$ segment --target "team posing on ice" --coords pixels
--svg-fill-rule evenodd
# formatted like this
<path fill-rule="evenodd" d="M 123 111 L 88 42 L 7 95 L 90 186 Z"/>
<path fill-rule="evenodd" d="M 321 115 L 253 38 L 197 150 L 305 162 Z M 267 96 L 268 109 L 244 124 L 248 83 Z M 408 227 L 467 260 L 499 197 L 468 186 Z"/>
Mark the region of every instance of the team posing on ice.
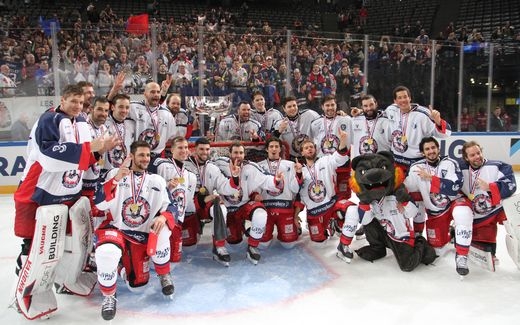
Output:
<path fill-rule="evenodd" d="M 337 110 L 335 98 L 327 95 L 322 101 L 323 117 L 311 110 L 300 110 L 294 97 L 285 98 L 282 112 L 266 108 L 262 93 L 253 94 L 253 108 L 246 102 L 240 103 L 236 114 L 222 120 L 216 137 L 252 141 L 265 141 L 266 159 L 257 163 L 245 160 L 245 148 L 238 140 L 230 144 L 228 157 L 210 158 L 211 142 L 205 138 L 198 139 L 190 156 L 187 139 L 191 132 L 178 95 L 165 96 L 171 80 L 166 79 L 162 84 L 150 83 L 146 86 L 143 101 L 133 103 L 127 95 L 94 98 L 92 84 L 69 85 L 64 89 L 59 106 L 43 114 L 33 128 L 28 144 L 28 160 L 21 183 L 15 194 L 15 234 L 23 239 L 22 250 L 17 261 L 18 281 L 14 303 L 27 319 L 37 319 L 58 309 L 54 292 L 89 295 L 97 282 L 104 297 L 101 314 L 106 321 L 115 317 L 117 299 L 116 280 L 119 275 L 132 290 L 148 284 L 150 259 L 153 264 L 165 296 L 174 294 L 169 262 L 181 262 L 182 247 L 196 245 L 204 228 L 212 221 L 214 259 L 227 267 L 232 261 L 225 244 L 237 244 L 247 237 L 246 258 L 256 265 L 262 257 L 259 248 L 269 246 L 275 234 L 285 248 L 293 247 L 302 232 L 298 214 L 306 207 L 309 236 L 313 242 L 322 242 L 339 233 L 337 257 L 349 264 L 355 255 L 350 246 L 360 225 L 367 225 L 367 239 L 378 237 L 382 245 L 392 249 L 402 270 L 411 271 L 408 261 L 425 231 L 426 237 L 423 244 L 435 251 L 434 258 L 443 254 L 452 240 L 456 249 L 455 270 L 462 276 L 469 274 L 467 262 L 470 247 L 494 264 L 496 248 L 497 224 L 507 220 L 501 202 L 517 191 L 512 167 L 503 162 L 484 159 L 481 146 L 470 140 L 462 148 L 464 164 L 440 155 L 438 139 L 449 137 L 450 129 L 437 110 L 411 103 L 411 92 L 403 85 L 394 89 L 394 103 L 380 112 L 375 98 L 367 94 L 361 100 L 361 109 L 354 109 L 352 118 Z M 350 200 L 350 160 L 379 152 L 388 153 L 405 174 L 406 193 L 366 203 L 361 194 L 359 206 Z M 284 142 L 288 144 L 290 159 L 283 159 Z M 171 159 L 165 156 L 166 145 L 171 145 Z"/>

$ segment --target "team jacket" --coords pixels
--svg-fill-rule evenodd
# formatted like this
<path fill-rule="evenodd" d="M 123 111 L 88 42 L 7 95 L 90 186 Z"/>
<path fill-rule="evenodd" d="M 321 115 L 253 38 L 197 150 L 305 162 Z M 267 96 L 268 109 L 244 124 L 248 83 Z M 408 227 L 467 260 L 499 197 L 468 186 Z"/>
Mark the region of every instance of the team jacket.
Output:
<path fill-rule="evenodd" d="M 261 141 L 265 139 L 265 135 L 260 123 L 254 120 L 250 119 L 248 121 L 242 122 L 240 121 L 238 116 L 233 114 L 223 118 L 219 123 L 216 136 L 217 140 L 222 141 L 240 140 L 243 141 L 252 141 L 251 131 L 255 131 L 257 133 Z"/>
<path fill-rule="evenodd" d="M 92 138 L 88 125 L 82 116 L 72 119 L 60 111 L 60 106 L 54 111 L 48 111 L 43 114 L 32 128 L 27 147 L 28 156 L 21 182 L 13 198 L 19 202 L 34 202 L 40 205 L 56 204 L 77 199 L 82 188 L 82 174 L 92 164 L 96 162 L 94 155 L 90 152 L 90 142 Z"/>
<path fill-rule="evenodd" d="M 262 113 L 255 110 L 251 110 L 251 119 L 259 122 L 262 128 L 266 134 L 271 134 L 275 126 L 275 122 L 283 118 L 282 114 L 277 109 L 271 108 Z"/>

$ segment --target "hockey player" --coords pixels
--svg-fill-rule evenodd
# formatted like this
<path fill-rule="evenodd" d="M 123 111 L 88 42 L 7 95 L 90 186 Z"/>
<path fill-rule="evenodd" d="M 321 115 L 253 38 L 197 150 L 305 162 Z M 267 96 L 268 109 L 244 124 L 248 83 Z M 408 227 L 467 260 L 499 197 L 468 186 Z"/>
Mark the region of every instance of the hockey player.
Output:
<path fill-rule="evenodd" d="M 255 266 L 261 258 L 261 256 L 257 248 L 265 230 L 267 219 L 267 213 L 264 206 L 257 197 L 258 193 L 263 189 L 271 191 L 281 191 L 284 187 L 284 174 L 280 171 L 274 176 L 268 175 L 256 164 L 252 162 L 244 160 L 245 153 L 244 146 L 239 142 L 233 142 L 230 147 L 230 158 L 226 157 L 217 158 L 213 163 L 217 166 L 226 177 L 239 177 L 239 187 L 238 192 L 231 196 L 223 195 L 222 199 L 228 210 L 227 219 L 229 234 L 226 241 L 231 244 L 237 244 L 241 242 L 244 232 L 244 224 L 246 220 L 251 220 L 251 226 L 248 232 L 248 240 L 247 257 Z M 208 187 L 209 192 L 213 191 L 213 187 Z"/>
<path fill-rule="evenodd" d="M 14 231 L 16 236 L 23 238 L 22 250 L 17 260 L 17 273 L 20 277 L 17 287 L 16 300 L 19 309 L 27 319 L 34 319 L 57 310 L 57 303 L 52 289 L 57 264 L 63 254 L 67 219 L 67 209 L 79 198 L 82 187 L 82 174 L 96 159 L 93 153 L 110 149 L 118 143 L 114 137 L 92 139 L 86 120 L 80 116 L 83 106 L 83 90 L 74 84 L 65 87 L 58 107 L 44 113 L 33 127 L 28 145 L 28 159 L 20 185 L 14 195 L 16 213 Z M 81 272 L 81 270 L 70 269 L 71 272 Z M 38 243 L 31 246 L 33 239 Z"/>
<path fill-rule="evenodd" d="M 391 142 L 390 148 L 395 158 L 396 163 L 402 166 L 407 170 L 412 163 L 423 158 L 419 149 L 419 144 L 422 139 L 427 136 L 434 136 L 437 138 L 448 138 L 451 134 L 451 129 L 449 124 L 441 118 L 440 112 L 431 108 L 427 108 L 411 102 L 411 93 L 409 89 L 403 86 L 398 86 L 393 91 L 394 103 L 386 108 L 384 113 L 388 120 L 386 136 L 387 135 Z"/>
<path fill-rule="evenodd" d="M 264 169 L 264 171 L 272 175 L 276 175 L 280 170 L 284 175 L 286 186 L 280 191 L 274 191 L 262 190 L 260 194 L 268 215 L 267 220 L 266 229 L 260 243 L 268 247 L 273 237 L 274 226 L 276 225 L 277 233 L 277 238 L 284 248 L 292 248 L 298 238 L 298 228 L 299 224 L 295 218 L 296 217 L 295 210 L 299 211 L 303 210 L 303 205 L 299 202 L 295 202 L 295 196 L 299 191 L 300 185 L 297 180 L 293 162 L 280 158 L 282 146 L 281 140 L 275 137 L 271 137 L 266 142 L 266 147 L 269 158 L 258 163 L 258 165 Z"/>
<path fill-rule="evenodd" d="M 349 134 L 351 133 L 351 117 L 338 115 L 336 100 L 334 96 L 330 95 L 326 95 L 323 99 L 322 104 L 323 116 L 311 122 L 311 127 L 310 136 L 313 140 L 317 149 L 317 157 L 331 154 L 338 150 L 340 140 L 338 130 L 341 130 Z M 351 193 L 348 184 L 348 179 L 350 175 L 350 167 L 348 161 L 345 165 L 339 167 L 336 171 L 336 177 L 334 180 L 337 187 L 336 193 L 339 198 L 346 199 L 350 198 Z M 350 137 L 347 137 L 347 142 L 346 147 L 350 148 L 351 144 Z"/>
<path fill-rule="evenodd" d="M 243 101 L 238 104 L 237 114 L 232 114 L 222 119 L 218 126 L 216 137 L 217 141 L 229 141 L 233 140 L 248 141 L 264 141 L 265 135 L 260 123 L 250 118 L 251 110 L 250 103 Z"/>
<path fill-rule="evenodd" d="M 367 153 L 374 153 L 391 149 L 390 148 L 390 143 L 387 136 L 385 136 L 386 132 L 387 119 L 383 115 L 378 109 L 378 105 L 376 99 L 371 95 L 364 95 L 361 99 L 362 114 L 352 117 L 351 123 L 352 125 L 349 137 L 352 144 L 351 155 L 352 159 L 359 155 Z"/>
<path fill-rule="evenodd" d="M 134 135 L 133 133 L 135 128 L 133 126 L 135 122 L 127 118 L 130 110 L 130 97 L 125 94 L 116 94 L 112 100 L 113 105 L 109 115 L 105 124 L 110 135 L 115 136 L 119 139 L 120 144 L 111 150 L 107 150 L 103 158 L 104 163 L 102 167 L 102 174 L 104 175 L 109 170 L 113 168 L 119 168 L 125 159 L 126 159 L 130 144 L 133 142 Z"/>
<path fill-rule="evenodd" d="M 409 192 L 420 192 L 427 214 L 426 229 L 427 239 L 431 246 L 435 248 L 438 256 L 442 248 L 450 242 L 450 221 L 454 220 L 455 233 L 456 263 L 456 270 L 462 277 L 469 273 L 467 262 L 468 254 L 472 236 L 473 213 L 468 200 L 459 194 L 463 181 L 462 173 L 457 161 L 446 156 L 441 158 L 439 143 L 434 137 L 424 137 L 418 146 L 425 158 L 412 164 L 404 184 Z"/>
<path fill-rule="evenodd" d="M 311 240 L 317 242 L 324 242 L 335 231 L 333 224 L 336 220 L 336 204 L 337 200 L 336 193 L 336 187 L 334 183 L 337 168 L 346 164 L 349 160 L 347 142 L 347 132 L 338 128 L 339 141 L 338 150 L 331 155 L 327 155 L 317 158 L 317 152 L 316 145 L 310 140 L 305 140 L 302 144 L 302 154 L 305 160 L 305 164 L 296 163 L 295 168 L 298 177 L 301 184 L 300 194 L 301 198 L 307 209 L 307 222 Z"/>
<path fill-rule="evenodd" d="M 284 99 L 283 108 L 285 114 L 284 118 L 276 122 L 274 128 L 273 135 L 283 141 L 287 142 L 290 146 L 290 152 L 291 160 L 302 157 L 301 148 L 303 141 L 310 138 L 311 133 L 310 132 L 311 122 L 319 117 L 317 112 L 310 110 L 304 110 L 300 111 L 295 97 L 289 96 Z"/>
<path fill-rule="evenodd" d="M 209 161 L 210 147 L 210 141 L 203 137 L 196 140 L 194 153 L 185 161 L 185 168 L 196 174 L 197 178 L 197 183 L 194 201 L 194 205 L 189 204 L 187 208 L 186 215 L 182 227 L 183 233 L 182 246 L 191 246 L 196 245 L 202 232 L 204 224 L 211 222 L 213 219 L 213 259 L 227 267 L 231 259 L 229 254 L 225 246 L 227 234 L 226 222 L 227 210 L 226 206 L 220 201 L 220 195 L 225 195 L 232 196 L 238 192 L 239 178 L 228 178 L 221 173 L 217 166 L 213 164 Z"/>
<path fill-rule="evenodd" d="M 110 171 L 107 175 L 105 183 L 97 188 L 95 201 L 99 209 L 108 211 L 112 218 L 109 225 L 96 231 L 98 241 L 95 253 L 99 286 L 104 298 L 101 310 L 102 319 L 109 320 L 114 319 L 116 312 L 116 283 L 119 264 L 122 260 L 122 268 L 119 273 L 125 282 L 132 288 L 143 286 L 147 284 L 149 279 L 149 270 L 148 265 L 150 257 L 154 264 L 154 268 L 158 275 L 163 293 L 166 297 L 174 294 L 174 287 L 170 273 L 170 236 L 175 228 L 180 226 L 176 207 L 172 204 L 171 197 L 168 192 L 166 182 L 161 176 L 147 173 L 148 165 L 151 159 L 151 150 L 149 144 L 144 141 L 135 141 L 130 148 L 130 154 L 121 167 Z"/>
<path fill-rule="evenodd" d="M 190 122 L 188 114 L 185 108 L 181 108 L 181 98 L 179 94 L 173 93 L 166 98 L 165 105 L 170 111 L 174 118 L 176 123 L 177 130 L 176 136 L 182 136 L 188 139 L 191 137 L 192 131 L 192 125 Z"/>
<path fill-rule="evenodd" d="M 168 140 L 175 136 L 177 132 L 175 120 L 172 114 L 167 108 L 160 106 L 161 96 L 161 87 L 156 82 L 150 82 L 145 87 L 144 96 L 144 100 L 138 102 L 132 101 L 130 107 L 129 118 L 135 122 L 135 129 L 131 131 L 134 135 L 134 140 L 143 140 L 150 144 L 152 152 L 152 161 L 162 155 Z"/>
<path fill-rule="evenodd" d="M 460 165 L 464 179 L 462 191 L 469 199 L 474 213 L 472 242 L 471 245 L 485 252 L 491 253 L 492 257 L 492 263 L 496 262 L 496 247 L 497 223 L 501 223 L 507 219 L 501 202 L 515 193 L 517 186 L 512 166 L 501 161 L 493 160 L 487 160 L 483 154 L 482 149 L 478 143 L 474 141 L 467 141 L 462 148 L 462 153 L 465 163 Z"/>
<path fill-rule="evenodd" d="M 150 169 L 150 172 L 158 174 L 165 179 L 169 191 L 172 198 L 172 203 L 176 208 L 178 213 L 177 217 L 179 224 L 183 225 L 187 211 L 194 211 L 194 197 L 197 181 L 196 175 L 192 172 L 185 168 L 184 163 L 188 157 L 189 151 L 188 146 L 188 142 L 183 136 L 178 136 L 171 140 L 172 145 L 171 150 L 172 158 L 159 158 L 154 161 L 153 165 Z M 179 262 L 181 258 L 182 244 L 182 236 L 180 227 L 174 229 L 180 233 L 173 233 L 170 238 L 171 248 L 171 262 Z"/>
<path fill-rule="evenodd" d="M 266 109 L 265 104 L 265 97 L 261 91 L 255 91 L 252 96 L 252 102 L 253 108 L 251 112 L 251 119 L 259 122 L 262 128 L 266 134 L 266 138 L 268 138 L 274 130 L 275 122 L 282 119 L 283 117 L 280 111 L 274 108 Z"/>

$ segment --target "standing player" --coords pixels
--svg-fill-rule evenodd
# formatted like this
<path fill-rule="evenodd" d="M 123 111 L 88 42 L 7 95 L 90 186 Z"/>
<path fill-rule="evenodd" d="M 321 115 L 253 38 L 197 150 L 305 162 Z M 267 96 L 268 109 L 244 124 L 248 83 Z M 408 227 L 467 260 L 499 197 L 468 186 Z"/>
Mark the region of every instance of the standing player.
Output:
<path fill-rule="evenodd" d="M 421 140 L 419 147 L 425 158 L 412 164 L 404 183 L 409 192 L 420 192 L 427 214 L 426 229 L 427 239 L 430 245 L 438 251 L 450 242 L 450 221 L 454 220 L 455 229 L 456 265 L 456 271 L 463 276 L 467 275 L 469 271 L 467 264 L 467 259 L 472 236 L 473 213 L 468 201 L 459 195 L 463 182 L 463 177 L 458 162 L 446 156 L 441 158 L 438 140 L 432 137 L 426 137 Z"/>
<path fill-rule="evenodd" d="M 150 82 L 145 87 L 144 96 L 144 100 L 139 102 L 131 102 L 129 117 L 135 122 L 135 130 L 131 130 L 135 137 L 134 140 L 143 140 L 150 144 L 152 152 L 152 161 L 158 157 L 160 157 L 164 150 L 167 142 L 170 138 L 174 137 L 176 133 L 176 124 L 172 114 L 167 108 L 160 106 L 161 96 L 161 87 L 156 82 Z"/>
<path fill-rule="evenodd" d="M 501 223 L 507 219 L 501 202 L 515 193 L 517 186 L 512 166 L 501 161 L 485 159 L 480 145 L 474 141 L 467 141 L 462 148 L 462 153 L 465 164 L 461 164 L 464 181 L 462 192 L 470 199 L 474 215 L 472 245 L 486 252 L 490 252 L 495 263 L 496 261 L 496 247 L 497 223 Z"/>
<path fill-rule="evenodd" d="M 290 153 L 291 159 L 301 157 L 301 147 L 304 140 L 310 139 L 311 130 L 310 132 L 311 122 L 319 117 L 317 112 L 310 110 L 304 110 L 300 111 L 295 97 L 289 96 L 284 99 L 283 108 L 285 114 L 284 118 L 276 122 L 274 128 L 273 135 L 283 141 L 287 142 L 290 146 Z"/>
<path fill-rule="evenodd" d="M 387 107 L 384 113 L 387 118 L 387 135 L 391 142 L 391 150 L 394 155 L 396 162 L 407 170 L 412 163 L 423 158 L 419 149 L 419 142 L 425 137 L 430 136 L 434 136 L 438 138 L 447 138 L 451 133 L 451 129 L 449 125 L 446 121 L 442 119 L 439 111 L 421 106 L 411 102 L 411 94 L 409 89 L 403 86 L 398 86 L 393 90 L 394 104 Z"/>
<path fill-rule="evenodd" d="M 167 296 L 173 295 L 174 287 L 170 273 L 170 242 L 169 238 L 174 228 L 179 227 L 176 207 L 172 204 L 165 180 L 161 176 L 147 173 L 148 166 L 151 158 L 151 152 L 149 144 L 143 141 L 135 141 L 130 148 L 130 154 L 121 167 L 111 170 L 106 176 L 107 181 L 97 189 L 95 200 L 98 208 L 109 212 L 112 218 L 110 224 L 96 231 L 98 241 L 95 253 L 98 273 L 98 282 L 104 298 L 102 305 L 101 312 L 103 319 L 110 320 L 114 318 L 116 313 L 116 283 L 119 264 L 122 260 L 123 269 L 119 273 L 123 279 L 131 287 L 138 287 L 146 285 L 149 279 L 149 268 L 142 266 L 148 264 L 151 257 L 159 278 L 163 294 Z"/>
<path fill-rule="evenodd" d="M 16 301 L 21 312 L 29 319 L 39 318 L 57 309 L 57 303 L 52 290 L 56 266 L 63 253 L 68 210 L 61 205 L 71 206 L 79 198 L 82 187 L 82 173 L 96 160 L 93 153 L 110 149 L 118 143 L 114 137 L 93 139 L 86 121 L 80 114 L 83 107 L 83 89 L 75 85 L 65 86 L 58 108 L 44 113 L 33 127 L 28 145 L 28 159 L 20 185 L 14 195 L 16 213 L 14 231 L 16 236 L 23 238 L 22 250 L 17 260 L 17 273 L 20 277 L 17 287 Z M 32 245 L 33 239 L 37 241 L 39 245 Z M 48 235 L 46 229 L 53 229 Z"/>
<path fill-rule="evenodd" d="M 297 175 L 300 180 L 301 186 L 300 192 L 301 198 L 307 209 L 307 222 L 311 240 L 317 242 L 324 242 L 335 230 L 332 225 L 336 220 L 336 204 L 337 200 L 334 181 L 336 178 L 336 169 L 348 162 L 347 133 L 340 129 L 338 131 L 340 142 L 337 150 L 331 155 L 325 155 L 318 159 L 317 154 L 316 145 L 310 140 L 305 140 L 302 144 L 302 154 L 305 160 L 305 164 L 296 163 L 295 168 Z"/>
<path fill-rule="evenodd" d="M 276 225 L 277 231 L 277 237 L 283 247 L 292 248 L 298 238 L 298 228 L 299 224 L 295 218 L 295 212 L 297 208 L 299 212 L 304 209 L 300 202 L 295 202 L 295 197 L 299 190 L 300 185 L 297 180 L 293 162 L 280 158 L 282 143 L 280 139 L 271 136 L 266 142 L 266 147 L 268 154 L 268 159 L 259 162 L 258 165 L 271 175 L 276 175 L 280 170 L 284 175 L 286 186 L 282 190 L 274 191 L 262 190 L 260 194 L 268 215 L 267 220 L 266 229 L 260 242 L 269 245 L 273 237 L 274 226 Z"/>
<path fill-rule="evenodd" d="M 365 95 L 361 98 L 362 114 L 352 117 L 351 124 L 352 122 L 351 132 L 349 137 L 352 144 L 351 155 L 352 160 L 356 156 L 368 153 L 376 153 L 380 151 L 390 150 L 390 143 L 386 135 L 387 129 L 386 131 L 387 120 L 378 109 L 378 105 L 376 99 L 371 95 Z"/>
<path fill-rule="evenodd" d="M 252 162 L 244 160 L 245 153 L 244 146 L 239 142 L 233 142 L 230 147 L 230 158 L 224 157 L 218 158 L 213 162 L 221 171 L 227 177 L 239 178 L 239 184 L 238 193 L 232 196 L 223 195 L 222 199 L 228 210 L 227 219 L 227 223 L 229 230 L 229 234 L 226 241 L 231 244 L 237 244 L 241 242 L 244 232 L 244 224 L 246 220 L 251 220 L 251 226 L 248 233 L 248 242 L 247 257 L 255 266 L 261 258 L 261 256 L 257 248 L 265 230 L 267 219 L 267 213 L 263 204 L 258 199 L 254 199 L 259 192 L 263 189 L 271 191 L 281 191 L 284 187 L 284 174 L 280 171 L 274 176 L 268 175 L 256 164 Z M 209 186 L 208 190 L 212 192 L 214 188 Z"/>
<path fill-rule="evenodd" d="M 280 111 L 274 108 L 266 109 L 265 104 L 265 99 L 263 93 L 260 91 L 255 91 L 252 96 L 252 102 L 253 108 L 251 112 L 251 119 L 256 121 L 260 123 L 262 128 L 266 134 L 266 138 L 268 138 L 274 130 L 275 122 L 283 118 L 283 117 Z"/>
<path fill-rule="evenodd" d="M 129 151 L 129 147 L 133 140 L 134 136 L 133 132 L 135 128 L 134 127 L 135 122 L 127 118 L 130 110 L 130 97 L 125 94 L 116 94 L 112 100 L 113 106 L 105 124 L 110 135 L 117 137 L 120 144 L 112 149 L 106 152 L 103 158 L 104 162 L 102 169 L 103 175 L 107 171 L 113 168 L 119 168 L 126 158 Z"/>
<path fill-rule="evenodd" d="M 260 123 L 250 118 L 251 110 L 250 103 L 243 101 L 238 104 L 237 114 L 232 114 L 222 119 L 218 126 L 216 137 L 217 141 L 229 141 L 233 140 L 248 141 L 261 141 L 266 137 L 260 124 Z"/>

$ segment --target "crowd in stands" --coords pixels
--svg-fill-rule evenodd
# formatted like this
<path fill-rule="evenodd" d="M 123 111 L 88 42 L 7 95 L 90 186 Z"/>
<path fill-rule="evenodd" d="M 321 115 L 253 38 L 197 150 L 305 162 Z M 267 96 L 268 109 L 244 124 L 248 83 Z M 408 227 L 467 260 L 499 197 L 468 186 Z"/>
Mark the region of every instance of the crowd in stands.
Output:
<path fill-rule="evenodd" d="M 66 17 L 56 14 L 52 17 L 61 23 L 58 35 L 58 66 L 53 66 L 52 38 L 41 26 L 33 28 L 34 23 L 25 16 L 4 17 L 1 23 L 4 33 L 1 37 L 0 63 L 2 67 L 0 77 L 1 96 L 54 95 L 55 73 L 63 85 L 87 80 L 94 85 L 98 94 L 108 92 L 119 73 L 125 72 L 125 94 L 142 94 L 146 83 L 155 79 L 160 83 L 170 75 L 174 78 L 169 92 L 178 92 L 182 97 L 199 94 L 199 84 L 206 95 L 220 96 L 234 94 L 234 105 L 242 100 L 250 101 L 252 92 L 263 91 L 268 107 L 279 107 L 281 99 L 289 95 L 297 97 L 299 105 L 320 111 L 320 98 L 329 94 L 336 95 L 341 109 L 345 110 L 358 104 L 358 100 L 367 86 L 363 71 L 367 60 L 370 82 L 369 92 L 387 104 L 391 102 L 391 90 L 395 84 L 407 84 L 416 96 L 416 102 L 427 103 L 429 98 L 432 48 L 432 38 L 419 20 L 415 25 L 394 26 L 392 33 L 370 42 L 366 54 L 362 34 L 368 11 L 364 6 L 361 10 L 351 8 L 338 10 L 338 25 L 344 31 L 333 38 L 322 37 L 317 30 L 297 20 L 288 28 L 294 30 L 289 44 L 287 44 L 287 28 L 280 30 L 272 29 L 269 21 L 249 19 L 245 26 L 239 26 L 239 16 L 248 14 L 247 6 L 236 13 L 219 7 L 193 13 L 176 22 L 173 18 L 150 18 L 157 28 L 157 45 L 153 44 L 149 35 L 140 36 L 125 33 L 127 17 L 120 16 L 108 5 L 98 12 L 92 2 L 86 9 L 88 20 L 82 20 L 79 10 L 68 12 Z M 440 92 L 455 85 L 452 71 L 458 63 L 459 44 L 463 40 L 468 46 L 468 60 L 477 63 L 484 58 L 485 42 L 498 40 L 518 43 L 520 36 L 512 25 L 498 26 L 491 40 L 484 40 L 478 30 L 451 24 L 437 38 L 437 66 L 435 82 Z M 455 112 L 442 112 L 451 123 L 457 118 Z M 440 102 L 440 107 L 453 106 L 453 102 Z M 287 58 L 287 49 L 290 44 L 291 56 Z M 151 13 L 158 13 L 158 7 L 154 7 Z M 505 54 L 499 47 L 497 54 Z M 201 43 L 203 55 L 199 56 Z M 157 78 L 153 75 L 156 66 Z"/>

